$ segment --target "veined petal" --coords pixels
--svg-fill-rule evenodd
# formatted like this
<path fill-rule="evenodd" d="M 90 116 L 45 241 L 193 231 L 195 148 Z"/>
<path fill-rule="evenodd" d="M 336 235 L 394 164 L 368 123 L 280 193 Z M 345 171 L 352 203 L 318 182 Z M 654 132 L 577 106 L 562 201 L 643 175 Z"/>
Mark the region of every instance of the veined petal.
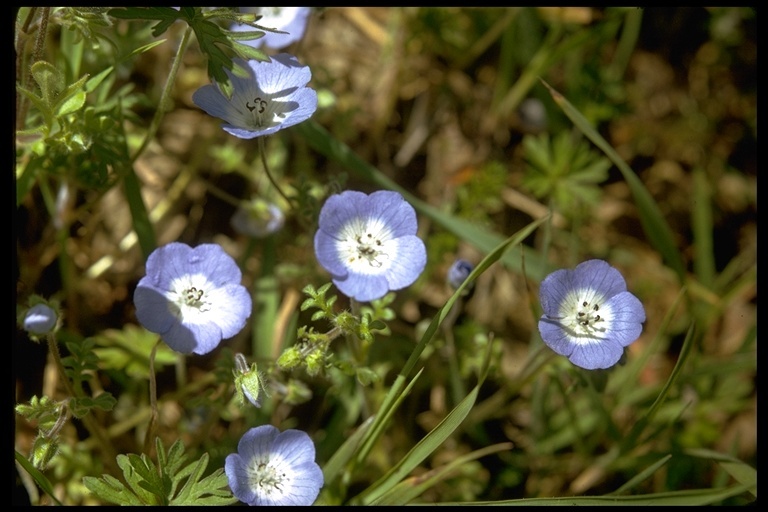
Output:
<path fill-rule="evenodd" d="M 306 433 L 292 429 L 281 432 L 269 424 L 249 429 L 243 436 L 238 444 L 238 453 L 229 455 L 225 462 L 225 472 L 234 495 L 240 500 L 250 505 L 290 505 L 305 506 L 314 503 L 324 482 L 322 471 L 315 461 L 315 450 L 313 442 Z"/>
<path fill-rule="evenodd" d="M 247 76 L 236 75 L 232 70 L 224 69 L 232 87 L 231 97 L 226 97 L 217 85 L 206 85 L 194 92 L 192 101 L 209 114 L 225 121 L 222 128 L 229 133 L 240 138 L 249 139 L 274 133 L 284 128 L 292 126 L 309 118 L 317 110 L 317 92 L 306 86 L 311 78 L 311 72 L 308 66 L 302 66 L 294 56 L 287 54 L 280 54 L 273 57 L 267 62 L 256 60 L 233 59 L 233 64 L 247 73 Z"/>
<path fill-rule="evenodd" d="M 344 278 L 348 275 L 348 270 L 344 263 L 343 255 L 337 250 L 337 240 L 329 234 L 322 230 L 318 230 L 315 235 L 314 242 L 315 252 L 319 263 L 333 276 L 337 278 Z"/>
<path fill-rule="evenodd" d="M 393 238 L 416 234 L 417 228 L 417 220 L 415 211 L 411 205 L 407 203 L 399 193 L 390 191 L 378 191 L 371 194 L 367 208 L 367 216 L 387 226 Z"/>
<path fill-rule="evenodd" d="M 145 281 L 149 279 L 146 277 L 141 279 L 134 293 L 134 302 L 136 309 L 136 315 L 139 322 L 142 325 L 148 330 L 155 333 L 162 334 L 168 331 L 178 320 L 170 311 L 168 298 L 156 289 L 145 285 Z"/>
<path fill-rule="evenodd" d="M 241 109 L 238 109 L 219 89 L 216 85 L 209 84 L 201 87 L 193 93 L 192 100 L 195 104 L 211 116 L 220 118 L 232 125 L 239 126 L 243 126 L 247 124 L 249 120 Z"/>
<path fill-rule="evenodd" d="M 542 282 L 540 288 L 540 298 L 544 314 L 541 318 L 538 325 L 542 340 L 555 352 L 568 358 L 573 364 L 588 369 L 608 368 L 616 364 L 621 358 L 624 348 L 636 340 L 642 332 L 642 324 L 645 320 L 644 308 L 638 299 L 626 289 L 626 283 L 620 273 L 606 262 L 599 260 L 590 260 L 578 265 L 574 270 L 562 269 L 551 273 Z"/>
<path fill-rule="evenodd" d="M 599 293 L 606 297 L 611 297 L 621 292 L 626 291 L 626 283 L 619 271 L 602 260 L 593 259 L 584 262 L 578 265 L 572 272 L 572 279 L 571 286 L 575 289 L 594 289 Z"/>
<path fill-rule="evenodd" d="M 181 353 L 205 354 L 215 349 L 224 337 L 228 338 L 237 334 L 244 326 L 253 306 L 249 293 L 240 283 L 242 273 L 233 259 L 218 244 L 203 244 L 193 249 L 185 244 L 171 243 L 157 249 L 150 254 L 146 264 L 147 275 L 140 280 L 134 293 L 137 320 L 147 329 L 160 335 L 169 347 Z"/>
<path fill-rule="evenodd" d="M 361 192 L 355 191 L 344 191 L 344 192 L 330 196 L 326 201 L 321 210 L 318 221 L 320 230 L 331 236 L 335 237 L 348 222 L 352 219 L 358 218 L 364 214 L 360 205 L 364 206 L 367 195 Z"/>
<path fill-rule="evenodd" d="M 629 292 L 622 292 L 610 299 L 613 316 L 610 331 L 613 338 L 616 342 L 622 346 L 627 346 L 639 338 L 642 331 L 642 324 L 646 319 L 644 308 L 641 302 L 634 295 Z"/>
<path fill-rule="evenodd" d="M 259 88 L 267 94 L 279 96 L 283 92 L 297 89 L 305 86 L 311 79 L 311 71 L 308 66 L 302 66 L 295 56 L 286 53 L 282 53 L 271 57 L 272 62 L 268 63 L 252 60 L 248 63 L 256 75 Z"/>
<path fill-rule="evenodd" d="M 416 237 L 417 225 L 415 210 L 395 191 L 378 191 L 369 195 L 356 191 L 346 191 L 329 197 L 320 212 L 318 230 L 315 235 L 315 252 L 319 263 L 331 273 L 334 283 L 342 293 L 359 301 L 371 301 L 382 297 L 390 290 L 399 290 L 413 283 L 423 271 L 426 263 L 426 250 L 422 240 Z"/>
<path fill-rule="evenodd" d="M 209 300 L 211 303 L 211 309 L 206 313 L 216 319 L 216 324 L 220 329 L 222 338 L 229 338 L 235 335 L 243 329 L 252 309 L 252 301 L 250 295 L 246 289 L 238 284 L 228 284 L 212 291 L 209 295 Z"/>
<path fill-rule="evenodd" d="M 406 287 L 414 283 L 422 273 L 425 267 L 427 258 L 424 243 L 417 236 L 404 236 L 396 239 L 396 258 L 392 258 L 386 273 L 387 282 L 390 290 L 398 290 Z"/>
<path fill-rule="evenodd" d="M 386 277 L 382 275 L 358 274 L 349 273 L 345 278 L 333 278 L 332 281 L 343 294 L 360 302 L 366 302 L 378 299 L 382 297 L 389 291 L 388 284 Z"/>
<path fill-rule="evenodd" d="M 623 353 L 623 348 L 615 343 L 589 343 L 575 346 L 569 358 L 572 363 L 580 367 L 590 370 L 608 368 L 615 365 L 620 359 Z"/>

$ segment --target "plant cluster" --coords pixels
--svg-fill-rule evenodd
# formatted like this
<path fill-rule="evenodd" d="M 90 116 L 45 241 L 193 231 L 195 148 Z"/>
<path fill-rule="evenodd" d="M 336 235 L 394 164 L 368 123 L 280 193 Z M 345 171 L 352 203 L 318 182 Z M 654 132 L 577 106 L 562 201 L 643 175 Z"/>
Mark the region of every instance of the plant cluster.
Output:
<path fill-rule="evenodd" d="M 500 44 L 499 89 L 481 95 L 494 106 L 481 120 L 469 108 L 460 118 L 502 146 L 503 120 L 513 114 L 524 136 L 517 143 L 520 192 L 508 188 L 507 167 L 486 153 L 484 164 L 466 162 L 452 177 L 428 165 L 422 188 L 390 166 L 387 173 L 365 159 L 374 152 L 352 149 L 356 113 L 334 88 L 341 81 L 372 78 L 334 75 L 334 54 L 324 67 L 304 45 L 308 29 L 332 9 L 197 7 L 26 7 L 17 13 L 15 200 L 19 218 L 17 328 L 25 343 L 49 354 L 46 386 L 15 403 L 17 477 L 34 504 L 221 505 L 556 504 L 678 504 L 743 503 L 757 498 L 755 459 L 716 446 L 712 412 L 705 407 L 732 392 L 730 415 L 739 414 L 755 392 L 741 377 L 754 372 L 756 324 L 748 322 L 722 366 L 705 348 L 707 335 L 728 319 L 729 302 L 752 289 L 757 265 L 748 252 L 717 271 L 709 232 L 714 220 L 701 210 L 693 220 L 699 257 L 691 269 L 664 207 L 595 125 L 620 114 L 624 69 L 637 37 L 640 10 L 608 9 L 594 26 L 546 9 L 392 8 L 393 24 L 414 27 L 400 49 L 427 44 L 454 70 L 481 69 L 493 44 Z M 642 256 L 578 240 L 581 233 L 594 228 L 608 188 L 619 183 L 634 211 L 637 237 L 643 237 L 665 280 L 631 273 Z M 457 112 L 438 108 L 445 119 L 426 120 L 418 111 L 430 101 L 460 106 L 470 101 L 442 90 L 440 97 L 411 105 L 414 128 L 394 159 L 403 168 L 433 131 L 432 159 L 445 165 L 465 157 L 436 127 Z M 580 80 L 557 85 L 557 78 L 589 43 L 615 42 L 615 59 L 600 71 L 587 66 Z M 528 338 L 484 321 L 504 309 L 514 309 L 530 323 Z M 162 58 L 159 90 L 132 83 L 138 67 L 151 65 Z M 176 174 L 166 168 L 175 130 L 187 131 L 193 141 L 176 163 Z M 385 39 L 362 9 L 343 8 L 361 31 Z M 679 341 L 674 365 L 653 379 L 653 367 L 674 339 Z M 608 84 L 599 98 L 586 101 L 592 71 Z M 380 150 L 390 142 L 386 120 L 373 115 Z M 709 475 L 683 485 L 696 463 L 711 465 Z M 429 85 L 405 69 L 399 76 L 414 91 Z M 528 59 L 512 51 L 528 26 Z M 712 197 L 701 171 L 697 171 L 697 199 Z M 383 95 L 360 100 L 361 110 L 381 108 Z M 531 215 L 503 219 L 509 202 Z M 569 489 L 547 490 L 546 480 L 571 480 Z M 45 262 L 56 262 L 56 278 L 45 272 Z M 388 75 L 376 87 L 395 90 Z M 109 308 L 119 301 L 126 307 L 116 315 Z"/>

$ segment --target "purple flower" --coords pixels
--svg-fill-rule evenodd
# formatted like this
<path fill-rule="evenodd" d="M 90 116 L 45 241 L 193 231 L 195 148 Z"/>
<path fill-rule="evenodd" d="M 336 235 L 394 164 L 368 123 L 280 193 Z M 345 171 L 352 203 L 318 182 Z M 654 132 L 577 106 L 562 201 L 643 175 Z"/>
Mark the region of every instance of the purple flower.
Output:
<path fill-rule="evenodd" d="M 245 287 L 240 284 L 242 275 L 235 261 L 218 244 L 202 244 L 193 249 L 184 243 L 170 243 L 153 251 L 146 262 L 146 276 L 140 280 L 134 294 L 137 320 L 149 331 L 160 334 L 163 340 L 174 350 L 181 353 L 207 354 L 216 348 L 223 339 L 232 337 L 242 330 L 252 310 L 252 299 Z"/>
<path fill-rule="evenodd" d="M 234 136 L 244 139 L 248 139 L 271 134 L 306 120 L 314 113 L 317 107 L 317 91 L 305 86 L 311 78 L 311 72 L 308 66 L 302 66 L 294 56 L 284 53 L 272 56 L 270 62 L 254 60 L 233 59 L 233 64 L 247 71 L 248 77 L 237 76 L 229 70 L 225 69 L 233 88 L 233 95 L 229 99 L 215 83 L 202 86 L 192 96 L 193 102 L 209 114 L 224 120 L 223 129 Z"/>
<path fill-rule="evenodd" d="M 263 46 L 277 50 L 283 49 L 291 44 L 300 40 L 303 36 L 306 29 L 311 8 L 307 7 L 241 7 L 239 12 L 259 14 L 263 16 L 255 22 L 262 27 L 271 28 L 288 34 L 283 34 L 271 32 L 266 32 L 264 36 L 257 39 L 242 42 L 256 48 Z M 254 31 L 256 28 L 243 24 L 234 24 L 229 28 L 233 31 Z"/>
<path fill-rule="evenodd" d="M 56 325 L 58 318 L 57 314 L 54 309 L 47 305 L 42 303 L 38 303 L 30 308 L 26 313 L 23 322 L 24 329 L 30 333 L 36 335 L 43 335 L 52 331 Z"/>
<path fill-rule="evenodd" d="M 412 284 L 423 271 L 426 263 L 426 249 L 421 239 L 416 236 L 417 220 L 415 211 L 398 192 L 378 191 L 369 195 L 356 191 L 346 191 L 329 197 L 322 208 L 319 217 L 319 228 L 315 235 L 314 243 L 316 256 L 320 264 L 331 274 L 333 282 L 342 293 L 359 301 L 370 301 L 383 297 L 388 291 L 402 289 Z"/>
<path fill-rule="evenodd" d="M 646 318 L 644 307 L 634 295 L 627 291 L 626 283 L 620 272 L 601 259 L 582 262 L 574 270 L 562 269 L 549 274 L 542 282 L 540 288 L 540 299 L 544 313 L 538 325 L 544 343 L 557 353 L 568 357 L 573 364 L 589 370 L 609 368 L 617 363 L 623 354 L 624 348 L 636 340 L 642 332 L 642 324 Z"/>
<path fill-rule="evenodd" d="M 238 452 L 227 456 L 225 462 L 225 472 L 228 478 L 229 485 L 235 497 L 246 504 L 254 506 L 276 505 L 299 506 L 308 506 L 314 503 L 324 482 L 322 470 L 315 461 L 315 447 L 308 434 L 302 431 L 289 429 L 281 433 L 277 428 L 269 424 L 249 429 L 238 442 Z"/>

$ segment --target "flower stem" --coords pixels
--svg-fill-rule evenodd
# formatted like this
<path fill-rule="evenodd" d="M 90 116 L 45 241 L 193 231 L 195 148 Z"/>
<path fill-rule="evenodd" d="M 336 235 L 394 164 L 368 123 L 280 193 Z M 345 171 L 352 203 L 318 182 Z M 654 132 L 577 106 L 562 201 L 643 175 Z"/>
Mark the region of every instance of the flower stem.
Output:
<path fill-rule="evenodd" d="M 263 137 L 258 138 L 260 157 L 265 170 L 265 172 L 270 182 L 280 195 L 286 202 L 290 208 L 294 209 L 294 205 L 292 201 L 282 190 L 274 178 L 269 170 L 266 157 L 266 145 Z"/>
<path fill-rule="evenodd" d="M 192 27 L 188 25 L 182 36 L 179 46 L 166 82 L 157 108 L 145 138 L 141 145 L 131 158 L 131 162 L 135 162 L 154 138 L 156 134 L 163 116 L 168 109 L 167 104 L 170 100 L 170 95 L 187 46 L 190 40 L 192 32 Z"/>
<path fill-rule="evenodd" d="M 158 415 L 157 410 L 157 391 L 155 370 L 154 365 L 157 350 L 162 338 L 158 338 L 157 342 L 154 344 L 150 354 L 149 363 L 150 406 L 151 410 L 150 419 L 145 438 L 143 452 L 149 456 L 152 444 L 151 440 L 155 429 Z"/>

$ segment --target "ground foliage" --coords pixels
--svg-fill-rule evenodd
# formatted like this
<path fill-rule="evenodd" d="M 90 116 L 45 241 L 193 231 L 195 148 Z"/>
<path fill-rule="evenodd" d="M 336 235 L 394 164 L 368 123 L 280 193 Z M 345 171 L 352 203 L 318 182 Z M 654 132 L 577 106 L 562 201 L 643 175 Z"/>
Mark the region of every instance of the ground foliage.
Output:
<path fill-rule="evenodd" d="M 491 249 L 419 207 L 419 234 L 427 246 L 427 268 L 415 284 L 379 305 L 367 359 L 360 368 L 288 372 L 279 379 L 295 396 L 271 392 L 258 410 L 232 401 L 231 369 L 236 351 L 267 369 L 301 335 L 330 328 L 319 309 L 344 310 L 349 301 L 301 303 L 330 279 L 316 261 L 311 243 L 325 196 L 348 188 L 372 193 L 390 181 L 450 219 L 460 219 L 505 239 L 552 211 L 551 218 L 522 241 L 529 252 L 512 251 L 479 275 L 470 295 L 461 298 L 420 357 L 394 417 L 365 460 L 325 486 L 317 503 L 344 504 L 374 500 L 369 490 L 450 414 L 464 413 L 465 397 L 477 397 L 456 429 L 409 471 L 400 490 L 412 503 L 465 502 L 583 496 L 638 496 L 705 490 L 673 499 L 719 503 L 740 504 L 755 500 L 756 419 L 756 11 L 749 8 L 317 8 L 302 40 L 290 49 L 311 71 L 320 106 L 310 121 L 265 139 L 267 162 L 280 184 L 300 199 L 280 232 L 259 241 L 237 233 L 229 223 L 236 207 L 226 200 L 260 194 L 279 202 L 265 177 L 257 142 L 233 138 L 190 100 L 193 92 L 218 72 L 192 35 L 165 103 L 159 104 L 186 24 L 119 19 L 102 10 L 61 10 L 51 17 L 38 57 L 55 65 L 17 64 L 22 110 L 17 111 L 15 284 L 18 308 L 34 293 L 63 303 L 61 350 L 78 386 L 89 397 L 108 392 L 115 400 L 79 400 L 79 414 L 63 427 L 58 450 L 44 473 L 63 504 L 101 504 L 84 486 L 82 477 L 121 476 L 113 455 L 142 453 L 148 415 L 147 363 L 154 338 L 137 326 L 132 299 L 147 253 L 134 233 L 149 225 L 157 242 L 218 243 L 242 265 L 244 285 L 254 293 L 254 313 L 246 329 L 208 355 L 180 359 L 162 345 L 156 356 L 159 443 L 190 455 L 208 475 L 219 470 L 246 428 L 265 423 L 307 431 L 316 443 L 318 462 L 322 468 L 382 403 L 413 348 L 453 292 L 445 283 L 446 271 L 457 256 L 478 264 Z M 548 272 L 592 258 L 605 259 L 620 270 L 648 313 L 642 337 L 628 348 L 625 362 L 606 372 L 584 372 L 546 350 L 538 337 L 538 284 Z M 18 328 L 13 341 L 15 404 L 65 396 L 44 343 L 35 344 Z M 638 176 L 670 229 L 678 269 L 648 233 L 635 194 L 621 170 L 568 115 L 570 105 Z M 52 503 L 17 465 L 15 502 Z M 16 414 L 15 447 L 26 457 L 36 440 L 38 424 Z M 323 145 L 320 132 L 376 169 L 376 180 Z M 108 433 L 113 457 L 105 457 L 81 416 L 88 416 Z M 18 45 L 33 45 L 39 26 L 17 24 Z M 134 208 L 136 196 L 144 200 L 146 219 Z M 70 187 L 65 201 L 55 202 L 64 182 Z M 141 146 L 157 118 L 156 134 Z M 115 68 L 96 84 L 107 63 Z"/>

